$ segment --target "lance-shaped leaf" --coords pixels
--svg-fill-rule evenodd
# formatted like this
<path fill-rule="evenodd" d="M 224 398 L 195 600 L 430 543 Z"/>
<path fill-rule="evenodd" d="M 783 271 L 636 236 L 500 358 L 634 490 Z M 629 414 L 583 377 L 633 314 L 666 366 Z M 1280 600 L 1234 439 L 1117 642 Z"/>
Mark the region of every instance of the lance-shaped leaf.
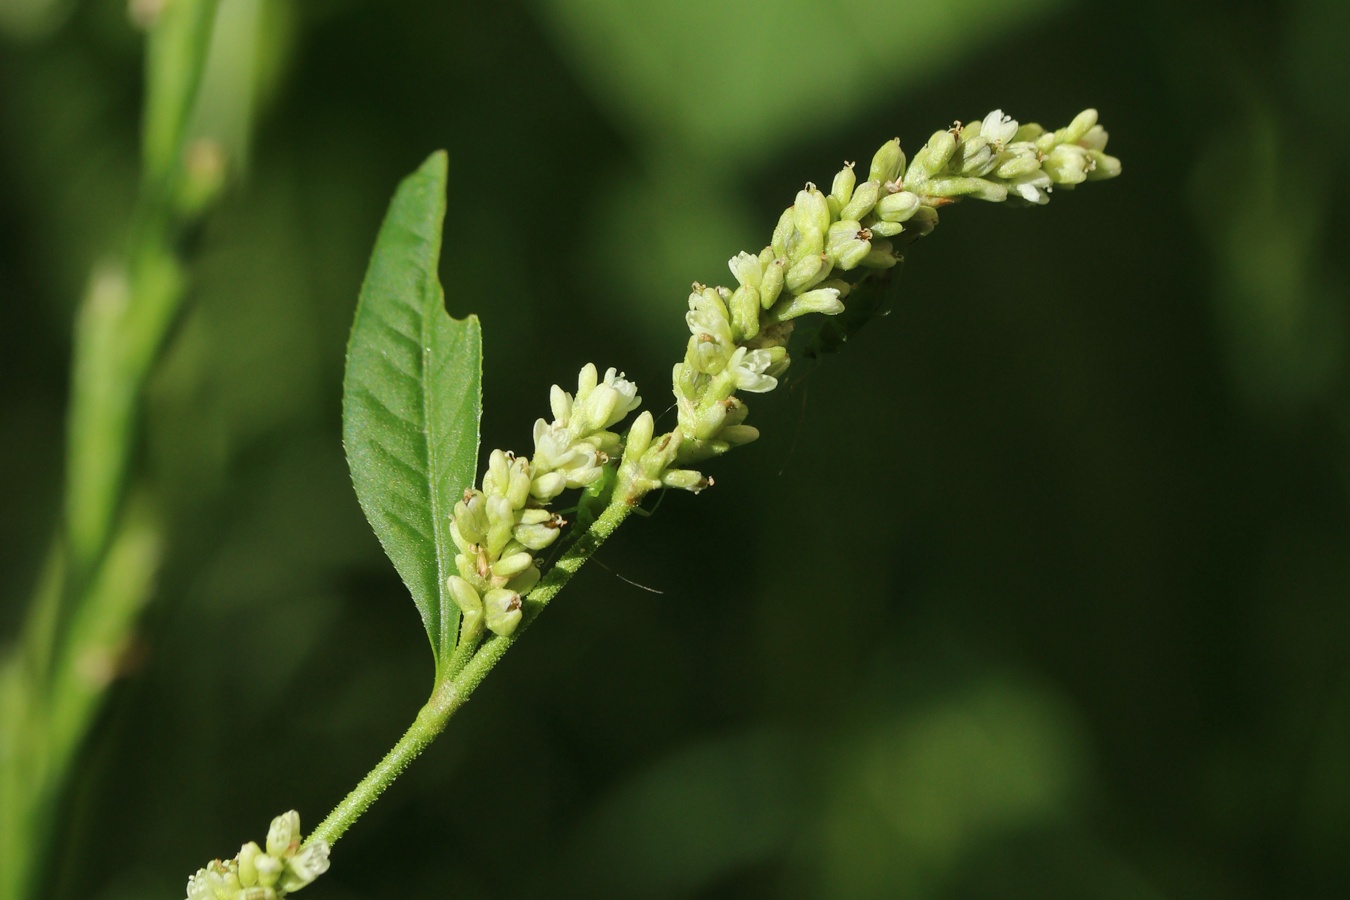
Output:
<path fill-rule="evenodd" d="M 457 636 L 459 612 L 446 588 L 456 552 L 450 536 L 450 512 L 476 472 L 481 404 L 481 331 L 475 315 L 459 321 L 448 317 L 437 272 L 444 216 L 447 158 L 439 151 L 400 184 L 381 228 L 362 288 L 347 352 L 343 402 L 344 445 L 355 490 L 366 517 L 412 595 L 429 636 L 438 664 L 448 658 Z"/>

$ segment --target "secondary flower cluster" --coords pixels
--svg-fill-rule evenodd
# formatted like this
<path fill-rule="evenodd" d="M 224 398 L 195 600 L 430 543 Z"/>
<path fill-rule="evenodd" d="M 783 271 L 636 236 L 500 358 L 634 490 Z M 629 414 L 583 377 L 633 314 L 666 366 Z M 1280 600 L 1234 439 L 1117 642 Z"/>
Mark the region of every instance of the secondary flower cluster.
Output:
<path fill-rule="evenodd" d="M 1120 161 L 1104 153 L 1107 137 L 1094 109 L 1082 112 L 1066 127 L 1049 133 L 1034 123 L 1023 126 L 997 109 L 982 120 L 935 133 L 908 166 L 897 138 L 878 149 L 861 184 L 853 163 L 845 163 L 826 194 L 809 182 L 781 215 L 769 245 L 756 255 L 742 252 L 728 262 L 737 288 L 693 285 L 685 321 L 691 333 L 684 358 L 672 373 L 679 420 L 675 430 L 654 440 L 645 428 L 629 440 L 620 474 L 620 487 L 630 502 L 661 485 L 699 490 L 709 482 L 696 471 L 668 467 L 695 463 L 757 438 L 758 430 L 744 423 L 749 409 L 736 393 L 772 391 L 790 362 L 786 347 L 795 319 L 810 312 L 833 316 L 843 311 L 850 291 L 868 278 L 900 263 L 903 244 L 930 233 L 938 221 L 937 208 L 965 197 L 997 202 L 1011 199 L 1034 204 L 1045 204 L 1054 185 L 1069 188 L 1084 181 L 1114 177 L 1120 172 Z"/>
<path fill-rule="evenodd" d="M 575 396 L 554 385 L 549 396 L 554 421 L 537 420 L 534 429 L 535 454 L 528 461 L 509 452 L 493 450 L 480 489 L 468 489 L 452 513 L 451 534 L 459 553 L 454 557 L 458 574 L 449 576 L 448 589 L 462 613 L 460 641 L 476 641 L 485 629 L 501 636 L 512 633 L 522 617 L 521 599 L 541 577 L 533 555 L 553 544 L 566 520 L 546 508 L 564 489 L 589 487 L 603 476 L 603 468 L 621 447 L 621 437 L 610 429 L 642 402 L 635 385 L 611 367 L 600 380 L 594 364 L 581 369 Z"/>
<path fill-rule="evenodd" d="M 187 900 L 278 900 L 308 885 L 329 868 L 329 845 L 324 841 L 318 841 L 302 846 L 298 812 L 290 811 L 273 819 L 266 840 L 266 851 L 253 842 L 243 845 L 235 858 L 225 861 L 216 860 L 190 877 L 187 886 Z"/>

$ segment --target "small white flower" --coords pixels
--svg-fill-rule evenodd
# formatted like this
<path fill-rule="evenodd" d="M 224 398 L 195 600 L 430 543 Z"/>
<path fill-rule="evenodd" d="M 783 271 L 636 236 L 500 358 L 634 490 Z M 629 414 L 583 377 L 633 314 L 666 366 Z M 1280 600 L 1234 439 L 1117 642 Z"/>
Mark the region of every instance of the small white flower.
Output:
<path fill-rule="evenodd" d="M 617 401 L 606 421 L 595 430 L 604 430 L 615 424 L 639 406 L 642 398 L 637 395 L 637 387 L 635 383 L 627 380 L 624 374 L 610 367 L 606 372 L 603 383 L 617 394 Z"/>
<path fill-rule="evenodd" d="M 1043 205 L 1049 202 L 1052 185 L 1050 178 L 1044 171 L 1039 170 L 1015 177 L 1008 182 L 1009 191 L 1016 194 L 1025 200 L 1038 205 Z"/>
<path fill-rule="evenodd" d="M 771 356 L 767 350 L 759 349 L 751 351 L 744 347 L 739 347 L 732 356 L 729 365 L 737 389 L 756 393 L 772 391 L 777 385 L 777 378 L 764 374 L 772 362 Z"/>
<path fill-rule="evenodd" d="M 1004 114 L 1000 108 L 989 113 L 981 123 L 980 135 L 994 145 L 996 150 L 1002 150 L 1018 131 L 1018 122 L 1010 116 Z"/>

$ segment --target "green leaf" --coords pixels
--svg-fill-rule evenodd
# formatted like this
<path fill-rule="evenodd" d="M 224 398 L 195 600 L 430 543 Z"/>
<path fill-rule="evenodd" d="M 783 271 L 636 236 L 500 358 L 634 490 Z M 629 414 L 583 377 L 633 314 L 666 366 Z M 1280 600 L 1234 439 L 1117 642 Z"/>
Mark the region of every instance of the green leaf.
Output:
<path fill-rule="evenodd" d="M 445 207 L 447 158 L 439 151 L 400 184 L 379 233 L 360 296 L 347 353 L 343 401 L 344 445 L 355 489 L 365 515 L 415 601 L 439 664 L 452 652 L 458 629 L 458 610 L 445 587 L 456 554 L 449 529 L 452 506 L 475 477 L 481 409 L 481 330 L 475 315 L 459 321 L 448 317 L 437 272 Z"/>

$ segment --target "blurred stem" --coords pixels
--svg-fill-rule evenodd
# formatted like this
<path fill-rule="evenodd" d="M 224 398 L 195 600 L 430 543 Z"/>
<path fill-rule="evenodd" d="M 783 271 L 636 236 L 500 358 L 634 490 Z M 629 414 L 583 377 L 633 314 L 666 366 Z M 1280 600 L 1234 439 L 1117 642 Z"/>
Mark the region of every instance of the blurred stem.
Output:
<path fill-rule="evenodd" d="M 553 598 L 634 510 L 635 506 L 623 498 L 616 498 L 579 538 L 575 541 L 529 595 L 520 624 L 511 635 L 493 637 L 486 641 L 460 670 L 438 682 L 429 700 L 419 711 L 412 725 L 388 753 L 334 809 L 307 838 L 307 842 L 319 840 L 334 844 L 413 761 L 445 728 L 450 719 Z"/>
<path fill-rule="evenodd" d="M 188 123 L 198 92 L 218 0 L 176 0 L 163 6 L 148 37 L 141 182 L 123 258 L 97 268 L 77 315 L 73 349 L 62 532 L 55 538 L 26 619 L 17 654 L 0 673 L 0 788 L 0 900 L 17 900 L 35 895 L 54 831 L 55 811 L 73 762 L 150 591 L 158 553 L 158 528 L 147 510 L 123 514 L 138 411 L 146 383 L 179 309 L 187 286 L 179 243 L 205 206 L 199 202 L 186 206 L 184 196 L 201 197 L 184 162 Z"/>

